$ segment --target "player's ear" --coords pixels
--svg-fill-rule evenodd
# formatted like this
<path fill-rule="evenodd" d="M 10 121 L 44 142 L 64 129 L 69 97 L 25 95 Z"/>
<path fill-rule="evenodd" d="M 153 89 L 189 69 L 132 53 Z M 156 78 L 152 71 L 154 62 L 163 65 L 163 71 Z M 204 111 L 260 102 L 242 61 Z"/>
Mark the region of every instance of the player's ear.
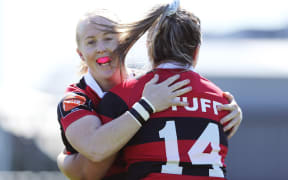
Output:
<path fill-rule="evenodd" d="M 80 58 L 84 61 L 85 61 L 85 60 L 82 53 L 79 49 L 78 47 L 76 50 L 76 51 Z"/>

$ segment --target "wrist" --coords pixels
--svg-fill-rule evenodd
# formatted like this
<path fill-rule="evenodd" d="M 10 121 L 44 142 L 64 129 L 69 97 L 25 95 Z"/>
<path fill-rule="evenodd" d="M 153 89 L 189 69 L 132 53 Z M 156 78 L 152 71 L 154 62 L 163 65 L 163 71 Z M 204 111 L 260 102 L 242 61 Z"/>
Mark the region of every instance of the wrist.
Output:
<path fill-rule="evenodd" d="M 135 103 L 129 111 L 129 112 L 133 117 L 137 123 L 141 126 L 142 126 L 147 122 L 150 117 L 150 115 L 156 112 L 155 109 L 155 107 L 144 97 L 142 97 L 139 101 Z"/>
<path fill-rule="evenodd" d="M 139 102 L 150 114 L 151 116 L 151 114 L 156 112 L 156 108 L 154 106 L 147 98 L 143 97 L 142 97 Z"/>

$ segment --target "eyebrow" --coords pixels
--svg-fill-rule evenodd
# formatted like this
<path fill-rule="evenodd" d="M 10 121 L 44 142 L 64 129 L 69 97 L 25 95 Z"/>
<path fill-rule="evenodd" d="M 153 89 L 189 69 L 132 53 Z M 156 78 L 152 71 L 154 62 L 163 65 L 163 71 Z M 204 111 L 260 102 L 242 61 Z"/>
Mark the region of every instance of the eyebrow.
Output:
<path fill-rule="evenodd" d="M 94 36 L 89 36 L 84 39 L 87 40 L 85 39 L 95 38 L 95 36 Z"/>
<path fill-rule="evenodd" d="M 112 34 L 110 35 L 114 34 L 110 32 L 105 32 L 104 31 L 103 36 L 109 35 Z M 94 36 L 89 36 L 84 39 L 86 40 L 92 38 L 93 39 L 96 37 Z"/>

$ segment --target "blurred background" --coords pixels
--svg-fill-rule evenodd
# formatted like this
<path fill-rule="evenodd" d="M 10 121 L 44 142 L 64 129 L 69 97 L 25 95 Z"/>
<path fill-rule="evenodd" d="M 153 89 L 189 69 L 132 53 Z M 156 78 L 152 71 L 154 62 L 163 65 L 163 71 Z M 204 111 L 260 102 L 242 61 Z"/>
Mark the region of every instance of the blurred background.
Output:
<path fill-rule="evenodd" d="M 36 0 L 0 0 L 0 140 L 0 180 L 48 179 L 61 180 L 66 179 L 58 170 L 56 163 L 56 156 L 63 148 L 56 113 L 56 107 L 64 93 L 66 86 L 76 81 L 80 78 L 77 74 L 80 60 L 76 53 L 75 29 L 78 18 L 87 11 L 97 8 L 105 8 L 111 10 L 124 22 L 129 22 L 138 19 L 155 4 L 171 2 L 167 0 L 147 0 L 143 1 L 125 0 L 120 1 L 106 0 L 83 0 L 79 1 L 59 0 L 42 1 Z M 181 5 L 195 13 L 202 20 L 203 42 L 201 48 L 199 60 L 196 70 L 203 75 L 217 84 L 224 90 L 232 93 L 243 110 L 244 118 L 239 130 L 231 140 L 227 160 L 229 180 L 264 180 L 269 179 L 282 180 L 287 179 L 288 145 L 288 42 L 288 3 L 284 0 L 220 0 L 216 1 L 204 0 L 181 0 Z M 139 68 L 147 67 L 148 63 L 144 37 L 132 48 L 127 58 L 127 66 Z"/>

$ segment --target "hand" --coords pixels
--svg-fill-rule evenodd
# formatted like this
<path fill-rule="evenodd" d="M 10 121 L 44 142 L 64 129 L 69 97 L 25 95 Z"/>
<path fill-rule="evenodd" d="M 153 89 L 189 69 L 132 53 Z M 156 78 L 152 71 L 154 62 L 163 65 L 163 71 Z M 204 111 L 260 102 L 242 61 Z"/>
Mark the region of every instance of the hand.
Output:
<path fill-rule="evenodd" d="M 157 74 L 148 82 L 147 82 L 144 88 L 142 95 L 142 97 L 144 97 L 155 107 L 156 111 L 157 112 L 162 111 L 172 106 L 184 106 L 188 105 L 188 102 L 181 102 L 179 98 L 178 101 L 176 97 L 184 94 L 192 90 L 192 86 L 184 87 L 185 86 L 190 83 L 190 80 L 188 79 L 175 83 L 176 80 L 180 78 L 180 75 L 175 75 L 166 79 L 166 80 L 158 84 L 156 84 L 159 79 L 159 75 Z"/>
<path fill-rule="evenodd" d="M 235 100 L 233 96 L 233 95 L 228 92 L 224 92 L 223 94 L 225 98 L 226 98 L 229 100 L 230 104 L 221 105 L 216 108 L 220 111 L 223 110 L 228 110 L 231 112 L 228 114 L 220 120 L 220 122 L 223 126 L 224 124 L 224 131 L 230 131 L 228 136 L 228 140 L 229 139 L 235 134 L 239 127 L 241 123 L 243 115 L 242 116 L 242 111 L 241 109 Z"/>

